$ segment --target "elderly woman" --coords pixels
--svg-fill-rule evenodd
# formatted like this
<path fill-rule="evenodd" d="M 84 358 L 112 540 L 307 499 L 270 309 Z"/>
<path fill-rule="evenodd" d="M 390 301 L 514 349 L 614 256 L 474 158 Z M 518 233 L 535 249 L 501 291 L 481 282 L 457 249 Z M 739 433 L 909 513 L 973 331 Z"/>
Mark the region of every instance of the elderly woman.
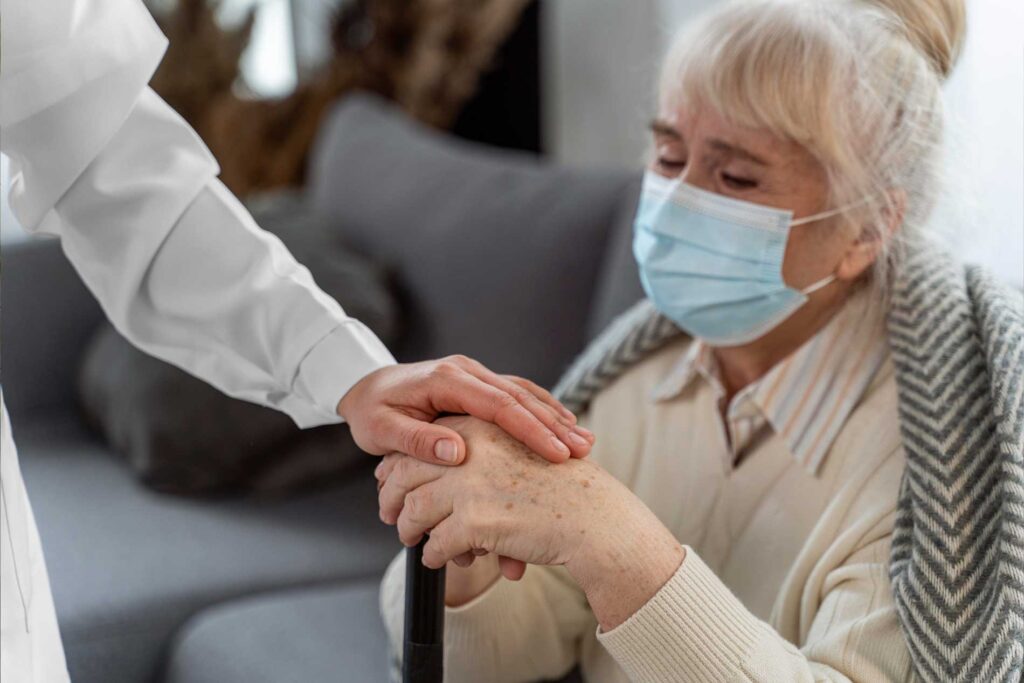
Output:
<path fill-rule="evenodd" d="M 995 653 L 1006 640 L 960 629 L 952 643 L 913 637 L 920 601 L 895 599 L 892 581 L 909 556 L 890 549 L 908 541 L 920 503 L 910 501 L 916 479 L 904 476 L 915 428 L 905 403 L 886 326 L 894 281 L 918 248 L 938 186 L 942 124 L 940 84 L 955 60 L 965 24 L 962 0 L 764 0 L 727 5 L 698 21 L 674 42 L 663 68 L 651 158 L 636 219 L 634 249 L 647 297 L 659 314 L 685 332 L 638 359 L 611 357 L 614 380 L 593 372 L 601 388 L 581 420 L 598 436 L 591 458 L 553 466 L 492 427 L 467 417 L 446 419 L 470 444 L 466 464 L 448 470 L 394 454 L 379 465 L 381 516 L 411 545 L 429 531 L 423 562 L 447 570 L 446 680 L 492 683 L 557 678 L 579 664 L 587 681 L 814 681 L 1015 680 L 1020 659 Z M 383 579 L 382 607 L 395 651 L 401 647 L 403 573 L 397 561 Z M 989 411 L 961 401 L 957 407 L 986 435 Z M 981 464 L 988 445 L 970 439 L 964 448 Z M 978 668 L 950 671 L 956 656 Z M 968 638 L 974 651 L 949 654 Z M 998 502 L 988 501 L 988 520 L 998 517 Z M 922 565 L 915 545 L 910 573 Z M 1004 451 L 1019 460 L 1019 443 Z"/>

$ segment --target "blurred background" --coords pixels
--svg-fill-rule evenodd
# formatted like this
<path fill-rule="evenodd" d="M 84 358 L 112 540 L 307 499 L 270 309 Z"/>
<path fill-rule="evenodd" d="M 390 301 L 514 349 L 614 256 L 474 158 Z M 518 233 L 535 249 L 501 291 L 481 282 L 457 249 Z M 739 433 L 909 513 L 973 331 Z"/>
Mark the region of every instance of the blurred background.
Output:
<path fill-rule="evenodd" d="M 218 2 L 147 0 L 173 44 L 154 86 L 202 132 L 224 166 L 227 183 L 239 192 L 302 180 L 301 147 L 308 146 L 320 114 L 314 110 L 353 88 L 372 89 L 394 99 L 417 118 L 466 138 L 539 152 L 557 162 L 584 166 L 635 167 L 646 149 L 645 124 L 651 110 L 654 70 L 671 35 L 687 18 L 718 0 L 571 0 L 483 2 L 392 3 L 355 0 L 222 0 Z M 1009 280 L 1024 286 L 1024 48 L 1019 28 L 1024 22 L 1024 6 L 1014 0 L 987 0 L 970 4 L 967 47 L 946 89 L 954 172 L 951 191 L 956 222 L 945 229 L 967 259 L 985 263 Z M 290 129 L 277 151 L 280 158 L 268 169 L 264 149 L 249 151 L 248 138 L 267 134 L 274 121 L 263 120 L 247 136 L 231 126 L 256 111 Z M 18 239 L 19 232 L 4 203 L 4 240 Z M 430 62 L 430 52 L 447 54 L 447 61 Z M 439 18 L 450 10 L 461 18 Z"/>
<path fill-rule="evenodd" d="M 675 30 L 714 0 L 147 0 L 171 46 L 151 85 L 198 130 L 221 164 L 223 181 L 245 201 L 260 225 L 279 236 L 349 313 L 365 322 L 405 361 L 465 352 L 492 367 L 551 385 L 591 337 L 641 296 L 629 243 L 659 60 Z M 3 286 L 0 295 L 3 385 L 47 558 L 72 680 L 77 682 L 266 683 L 385 680 L 387 657 L 376 605 L 379 575 L 398 549 L 393 530 L 377 521 L 371 459 L 359 453 L 343 425 L 299 432 L 283 415 L 222 396 L 198 380 L 136 351 L 111 328 L 53 241 L 26 237 L 7 207 L 8 166 L 2 159 Z M 965 259 L 986 264 L 1006 280 L 1024 287 L 1024 4 L 1017 0 L 984 0 L 970 3 L 967 47 L 945 91 L 950 118 L 950 187 L 934 217 L 938 228 Z"/>

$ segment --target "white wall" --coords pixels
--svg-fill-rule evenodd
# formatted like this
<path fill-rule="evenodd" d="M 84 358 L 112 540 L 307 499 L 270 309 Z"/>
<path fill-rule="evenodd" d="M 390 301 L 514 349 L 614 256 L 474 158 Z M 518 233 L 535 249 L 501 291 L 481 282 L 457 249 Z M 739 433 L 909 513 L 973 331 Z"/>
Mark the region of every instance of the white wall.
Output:
<path fill-rule="evenodd" d="M 964 53 L 945 89 L 950 124 L 949 167 L 955 190 L 949 199 L 957 208 L 950 213 L 959 219 L 952 239 L 965 260 L 985 263 L 1003 277 L 1024 287 L 1024 30 L 1024 4 L 1019 0 L 984 0 L 969 3 L 969 31 Z"/>
<path fill-rule="evenodd" d="M 674 34 L 688 19 L 713 4 L 717 0 L 549 0 L 543 4 L 544 121 L 545 145 L 554 157 L 563 163 L 586 166 L 637 166 L 642 162 L 648 139 L 646 126 L 654 114 L 658 65 Z"/>
<path fill-rule="evenodd" d="M 645 146 L 645 123 L 653 115 L 654 73 L 662 44 L 658 0 L 551 0 L 543 4 L 542 63 L 545 69 L 542 94 L 545 145 L 555 158 L 565 163 L 584 166 L 638 165 Z"/>
<path fill-rule="evenodd" d="M 648 143 L 645 125 L 654 112 L 654 89 L 657 65 L 675 31 L 693 16 L 718 0 L 550 0 L 545 5 L 544 71 L 545 143 L 555 159 L 571 165 L 638 167 Z M 951 117 L 950 166 L 954 189 L 936 216 L 951 242 L 968 260 L 985 263 L 1005 278 L 1024 287 L 1024 39 L 1024 3 L 1019 0 L 977 0 L 969 3 L 969 32 L 964 56 L 945 90 Z"/>

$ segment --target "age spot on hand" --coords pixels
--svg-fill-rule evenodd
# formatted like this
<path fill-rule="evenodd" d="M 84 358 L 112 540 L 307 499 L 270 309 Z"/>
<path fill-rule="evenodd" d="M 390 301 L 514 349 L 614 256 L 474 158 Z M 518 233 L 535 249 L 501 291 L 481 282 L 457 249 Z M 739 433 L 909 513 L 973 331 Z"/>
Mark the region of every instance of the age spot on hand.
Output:
<path fill-rule="evenodd" d="M 507 504 L 506 502 L 505 508 L 506 510 L 510 510 L 513 509 L 513 504 L 512 502 L 508 502 Z"/>

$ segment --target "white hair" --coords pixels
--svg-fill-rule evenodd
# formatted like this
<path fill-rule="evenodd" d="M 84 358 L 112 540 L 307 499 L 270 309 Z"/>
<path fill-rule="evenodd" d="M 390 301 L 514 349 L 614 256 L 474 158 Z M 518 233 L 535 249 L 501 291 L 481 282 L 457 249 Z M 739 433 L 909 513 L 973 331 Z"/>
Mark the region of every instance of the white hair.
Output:
<path fill-rule="evenodd" d="M 965 28 L 964 0 L 740 0 L 711 12 L 686 27 L 674 40 L 663 65 L 659 90 L 662 105 L 708 106 L 736 125 L 766 130 L 781 139 L 795 141 L 817 159 L 827 174 L 831 206 L 849 206 L 871 198 L 846 216 L 880 243 L 882 249 L 875 266 L 874 281 L 884 287 L 905 252 L 921 237 L 941 185 L 944 115 L 939 86 L 957 59 Z M 903 218 L 894 235 L 886 230 L 894 214 Z"/>

